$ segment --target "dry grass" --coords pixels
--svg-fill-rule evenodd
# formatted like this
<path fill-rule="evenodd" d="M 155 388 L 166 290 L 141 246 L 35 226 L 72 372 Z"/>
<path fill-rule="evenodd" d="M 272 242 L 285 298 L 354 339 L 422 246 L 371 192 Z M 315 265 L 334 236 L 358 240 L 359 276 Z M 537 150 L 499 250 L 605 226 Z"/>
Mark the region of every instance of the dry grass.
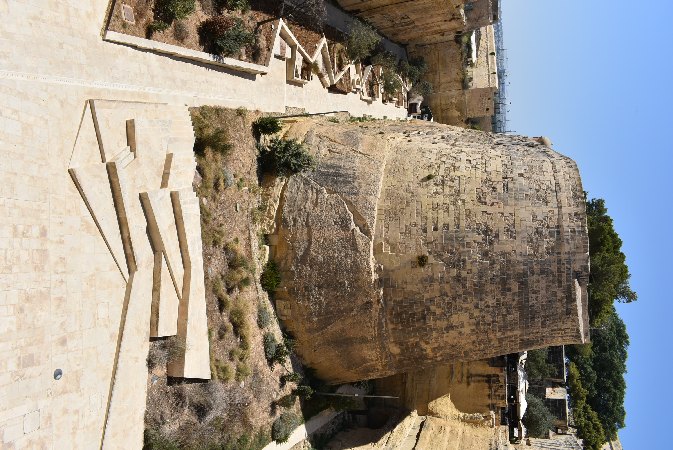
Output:
<path fill-rule="evenodd" d="M 193 383 L 165 378 L 165 364 L 170 358 L 170 347 L 180 344 L 162 340 L 151 343 L 152 362 L 148 382 L 146 428 L 159 442 L 164 437 L 186 449 L 209 445 L 215 442 L 222 448 L 261 448 L 270 438 L 271 425 L 280 412 L 271 406 L 274 400 L 290 392 L 290 386 L 281 386 L 280 377 L 288 371 L 278 365 L 270 367 L 265 358 L 262 341 L 263 331 L 256 325 L 259 307 L 272 309 L 266 294 L 256 283 L 261 266 L 254 256 L 257 252 L 259 231 L 251 219 L 260 202 L 256 170 L 256 145 L 251 126 L 258 113 L 204 107 L 192 110 L 193 117 L 206 118 L 212 128 L 226 123 L 225 134 L 232 147 L 226 154 L 207 147 L 197 156 L 198 170 L 202 178 L 197 190 L 202 202 L 202 224 L 207 294 L 206 298 L 210 344 L 212 381 Z M 281 335 L 277 321 L 273 315 L 265 330 Z M 226 172 L 239 181 L 239 186 L 224 183 Z"/>

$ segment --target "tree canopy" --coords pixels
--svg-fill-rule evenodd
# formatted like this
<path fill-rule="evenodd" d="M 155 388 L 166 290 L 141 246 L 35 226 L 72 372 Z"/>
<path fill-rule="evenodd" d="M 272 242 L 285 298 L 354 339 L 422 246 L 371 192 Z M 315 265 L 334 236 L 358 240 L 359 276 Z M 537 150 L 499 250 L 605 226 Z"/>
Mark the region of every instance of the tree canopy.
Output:
<path fill-rule="evenodd" d="M 529 380 L 542 380 L 551 377 L 555 372 L 554 366 L 547 362 L 548 354 L 548 348 L 541 348 L 543 349 L 531 350 L 528 351 L 526 363 L 526 372 Z"/>
<path fill-rule="evenodd" d="M 526 394 L 527 407 L 522 421 L 527 429 L 529 436 L 533 437 L 542 438 L 548 437 L 549 431 L 553 425 L 553 417 L 551 413 L 544 403 L 543 400 L 530 394 Z"/>
<path fill-rule="evenodd" d="M 626 257 L 621 250 L 622 242 L 614 228 L 612 219 L 607 213 L 604 199 L 593 199 L 587 202 L 587 214 L 590 262 L 591 266 L 588 290 L 589 296 L 589 313 L 592 326 L 598 326 L 609 315 L 614 301 L 627 302 L 636 301 L 637 295 L 631 288 L 629 284 L 630 273 L 626 264 Z"/>
<path fill-rule="evenodd" d="M 571 382 L 569 369 L 569 384 L 574 414 L 578 404 L 586 404 L 586 416 L 590 414 L 588 410 L 595 412 L 597 416 L 605 435 L 609 439 L 616 439 L 617 431 L 625 426 L 625 415 L 624 402 L 626 387 L 624 376 L 626 369 L 627 350 L 629 343 L 629 338 L 624 324 L 613 307 L 601 326 L 593 330 L 591 344 L 568 346 L 567 351 L 568 356 L 572 363 L 575 379 Z M 582 424 L 577 424 L 579 430 Z"/>

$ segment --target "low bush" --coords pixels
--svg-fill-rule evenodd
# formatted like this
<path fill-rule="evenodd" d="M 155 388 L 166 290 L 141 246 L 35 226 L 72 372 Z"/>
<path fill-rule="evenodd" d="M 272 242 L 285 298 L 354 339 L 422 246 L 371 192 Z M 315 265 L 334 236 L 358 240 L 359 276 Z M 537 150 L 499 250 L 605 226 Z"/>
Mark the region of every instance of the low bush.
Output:
<path fill-rule="evenodd" d="M 253 131 L 256 135 L 269 135 L 274 134 L 278 132 L 282 129 L 282 123 L 278 118 L 274 117 L 266 116 L 268 117 L 261 117 L 254 121 L 252 125 Z"/>
<path fill-rule="evenodd" d="M 276 352 L 276 348 L 278 343 L 273 333 L 268 332 L 263 335 L 263 341 L 264 353 L 266 358 L 269 363 L 272 363 Z"/>
<path fill-rule="evenodd" d="M 296 383 L 302 380 L 302 375 L 296 372 L 290 372 L 292 373 L 285 374 L 280 377 L 281 383 L 284 385 L 290 382 L 292 382 Z"/>
<path fill-rule="evenodd" d="M 277 138 L 273 138 L 267 146 L 260 146 L 260 153 L 258 159 L 258 163 L 263 172 L 269 172 L 281 176 L 288 176 L 308 170 L 313 166 L 314 160 L 305 145 L 296 140 L 289 140 Z"/>
<path fill-rule="evenodd" d="M 153 20 L 147 27 L 147 33 L 151 38 L 151 35 L 157 32 L 161 32 L 164 31 L 170 27 L 170 24 L 162 20 Z"/>
<path fill-rule="evenodd" d="M 277 289 L 281 282 L 281 278 L 279 269 L 277 265 L 273 260 L 268 261 L 263 270 L 260 279 L 260 283 L 262 287 L 265 291 L 271 295 Z"/>
<path fill-rule="evenodd" d="M 286 346 L 284 343 L 279 343 L 276 347 L 275 352 L 273 356 L 273 362 L 281 365 L 285 364 L 290 354 L 290 350 Z"/>
<path fill-rule="evenodd" d="M 417 258 L 417 262 L 419 267 L 423 267 L 427 265 L 428 261 L 428 255 L 419 255 Z"/>
<path fill-rule="evenodd" d="M 294 405 L 296 401 L 296 396 L 292 394 L 287 394 L 273 402 L 275 405 L 280 406 L 284 408 L 292 408 Z"/>
<path fill-rule="evenodd" d="M 274 422 L 272 426 L 272 436 L 273 440 L 279 443 L 283 443 L 287 441 L 292 432 L 301 424 L 301 420 L 294 412 L 284 411 Z"/>
<path fill-rule="evenodd" d="M 209 19 L 202 24 L 200 28 L 200 34 L 204 40 L 211 43 L 212 47 L 212 51 L 221 56 L 231 56 L 237 54 L 242 48 L 255 42 L 255 34 L 246 27 L 241 18 L 232 18 L 225 16 L 216 16 Z"/>
<path fill-rule="evenodd" d="M 293 389 L 292 393 L 297 396 L 309 400 L 312 396 L 314 393 L 314 391 L 310 386 L 306 385 L 301 385 Z"/>
<path fill-rule="evenodd" d="M 156 19 L 163 21 L 169 24 L 176 20 L 180 20 L 186 18 L 195 11 L 195 0 L 156 0 L 154 10 L 154 15 Z"/>
<path fill-rule="evenodd" d="M 411 90 L 412 94 L 422 95 L 420 96 L 426 97 L 430 95 L 435 91 L 431 83 L 427 81 L 420 81 L 412 85 Z"/>
<path fill-rule="evenodd" d="M 257 320 L 257 324 L 260 329 L 266 328 L 271 322 L 272 316 L 268 309 L 264 306 L 260 305 L 258 308 Z"/>
<path fill-rule="evenodd" d="M 356 19 L 352 23 L 348 33 L 347 52 L 349 58 L 353 61 L 361 61 L 368 57 L 381 40 L 381 38 L 374 28 Z"/>
<path fill-rule="evenodd" d="M 247 11 L 250 9 L 250 5 L 249 0 L 224 0 L 223 2 L 227 8 L 227 9 L 232 10 Z"/>

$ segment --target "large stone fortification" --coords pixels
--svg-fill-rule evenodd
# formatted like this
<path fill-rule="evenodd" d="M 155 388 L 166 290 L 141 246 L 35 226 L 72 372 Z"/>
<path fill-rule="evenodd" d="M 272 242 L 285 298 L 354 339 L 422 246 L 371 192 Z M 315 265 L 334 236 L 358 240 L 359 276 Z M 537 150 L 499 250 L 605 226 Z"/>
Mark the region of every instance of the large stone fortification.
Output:
<path fill-rule="evenodd" d="M 437 125 L 404 124 L 392 122 L 370 125 L 297 122 L 287 134 L 304 139 L 318 158 L 317 167 L 311 173 L 291 177 L 283 187 L 276 216 L 276 232 L 271 238 L 272 254 L 281 268 L 283 281 L 276 295 L 279 314 L 299 342 L 299 352 L 306 362 L 332 383 L 380 377 L 444 361 L 473 360 L 538 347 L 588 340 L 586 293 L 588 252 L 584 195 L 576 163 L 531 138 L 490 134 Z"/>

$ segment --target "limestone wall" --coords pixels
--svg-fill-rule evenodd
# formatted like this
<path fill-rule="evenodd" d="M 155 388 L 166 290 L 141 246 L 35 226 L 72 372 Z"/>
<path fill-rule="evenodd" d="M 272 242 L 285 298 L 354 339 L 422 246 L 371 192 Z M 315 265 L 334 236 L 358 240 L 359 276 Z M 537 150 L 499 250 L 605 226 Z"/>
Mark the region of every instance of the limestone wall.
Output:
<path fill-rule="evenodd" d="M 383 34 L 393 40 L 403 44 L 435 42 L 452 39 L 455 33 L 465 27 L 465 15 L 462 9 L 464 0 L 420 0 L 410 1 L 388 0 L 338 0 L 339 5 L 346 10 L 364 19 L 373 25 Z M 433 14 L 428 14 L 431 10 Z"/>
<path fill-rule="evenodd" d="M 586 287 L 588 271 L 588 244 L 583 190 L 575 162 L 526 137 L 493 135 L 431 124 L 378 123 L 373 125 L 307 124 L 297 124 L 289 134 L 305 138 L 319 159 L 316 171 L 289 179 L 283 190 L 273 251 L 284 273 L 278 297 L 278 312 L 298 339 L 300 354 L 325 378 L 334 382 L 380 377 L 446 361 L 468 361 L 539 347 L 587 340 Z"/>

